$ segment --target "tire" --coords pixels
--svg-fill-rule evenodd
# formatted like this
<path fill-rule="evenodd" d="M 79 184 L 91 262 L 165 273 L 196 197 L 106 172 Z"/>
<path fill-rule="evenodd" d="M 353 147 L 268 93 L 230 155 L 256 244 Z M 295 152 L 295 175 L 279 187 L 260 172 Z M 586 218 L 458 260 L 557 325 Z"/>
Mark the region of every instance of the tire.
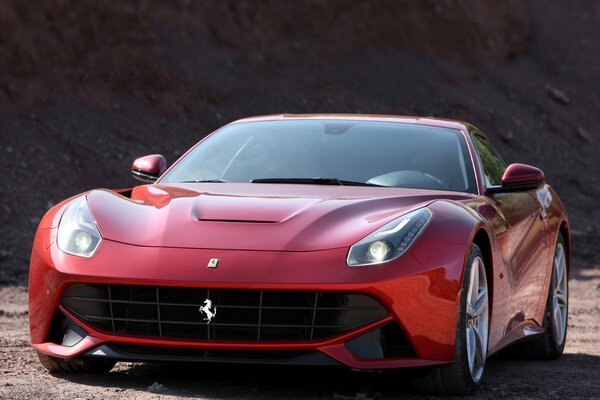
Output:
<path fill-rule="evenodd" d="M 103 374 L 109 372 L 117 362 L 113 360 L 102 359 L 82 358 L 66 359 L 50 356 L 44 353 L 37 351 L 38 357 L 41 363 L 49 372 L 78 373 Z"/>
<path fill-rule="evenodd" d="M 472 243 L 465 268 L 461 292 L 460 306 L 458 314 L 454 355 L 454 362 L 446 366 L 429 369 L 414 377 L 411 382 L 414 390 L 420 393 L 443 395 L 466 395 L 473 394 L 482 380 L 487 356 L 487 349 L 489 326 L 489 294 L 486 267 L 481 251 L 476 245 Z M 479 347 L 480 351 L 473 353 L 472 344 Z M 470 290 L 471 286 L 477 286 L 477 292 Z M 475 298 L 477 307 L 471 307 Z M 474 329 L 475 325 L 480 331 Z M 474 341 L 473 337 L 479 339 Z"/>
<path fill-rule="evenodd" d="M 567 258 L 565 241 L 561 234 L 559 235 L 555 247 L 551 276 L 542 327 L 545 329 L 544 333 L 532 340 L 524 342 L 518 343 L 508 348 L 506 354 L 514 358 L 522 359 L 545 360 L 553 360 L 559 358 L 562 354 L 564 350 L 567 335 L 568 305 L 568 285 Z M 555 313 L 555 306 L 561 307 L 560 316 L 561 320 L 559 322 Z M 562 290 L 554 291 L 562 285 Z M 563 270 L 557 273 L 558 268 Z M 557 277 L 559 280 L 557 284 Z"/>

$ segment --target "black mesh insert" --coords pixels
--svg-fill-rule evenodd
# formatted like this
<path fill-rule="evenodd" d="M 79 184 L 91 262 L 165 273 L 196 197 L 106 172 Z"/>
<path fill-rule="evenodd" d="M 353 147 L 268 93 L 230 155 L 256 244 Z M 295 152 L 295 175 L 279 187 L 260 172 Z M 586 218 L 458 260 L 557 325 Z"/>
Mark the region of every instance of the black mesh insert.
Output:
<path fill-rule="evenodd" d="M 73 284 L 67 288 L 61 299 L 62 306 L 96 328 L 113 333 L 157 337 L 208 340 L 271 341 L 310 341 L 334 336 L 360 327 L 385 317 L 389 314 L 376 300 L 364 294 L 335 292 L 217 289 L 123 285 Z M 210 299 L 217 311 L 215 316 L 209 324 L 203 319 L 207 317 L 198 310 L 206 299 Z"/>

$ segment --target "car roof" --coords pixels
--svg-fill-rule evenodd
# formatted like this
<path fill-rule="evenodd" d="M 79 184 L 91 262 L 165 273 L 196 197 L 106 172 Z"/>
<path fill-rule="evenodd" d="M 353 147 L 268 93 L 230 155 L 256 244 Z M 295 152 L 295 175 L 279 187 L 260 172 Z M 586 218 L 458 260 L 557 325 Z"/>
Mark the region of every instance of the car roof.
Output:
<path fill-rule="evenodd" d="M 235 120 L 232 124 L 252 122 L 278 121 L 283 120 L 334 120 L 347 121 L 351 120 L 358 121 L 391 122 L 410 124 L 431 126 L 447 128 L 459 130 L 467 133 L 471 125 L 465 122 L 456 120 L 430 117 L 405 116 L 366 114 L 273 114 L 271 115 L 256 116 Z"/>

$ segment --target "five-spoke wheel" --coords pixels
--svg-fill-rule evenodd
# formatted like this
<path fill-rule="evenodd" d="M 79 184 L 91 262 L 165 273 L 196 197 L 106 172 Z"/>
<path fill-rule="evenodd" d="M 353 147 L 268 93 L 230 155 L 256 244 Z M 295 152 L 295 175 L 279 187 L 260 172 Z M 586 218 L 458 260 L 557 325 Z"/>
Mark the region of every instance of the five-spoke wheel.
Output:
<path fill-rule="evenodd" d="M 568 310 L 568 286 L 566 257 L 563 243 L 558 243 L 555 250 L 553 270 L 551 286 L 552 290 L 552 321 L 554 332 L 554 338 L 556 346 L 562 346 L 566 335 Z"/>
<path fill-rule="evenodd" d="M 484 263 L 481 257 L 477 256 L 472 262 L 469 280 L 469 288 L 467 293 L 466 310 L 466 341 L 467 359 L 471 376 L 474 382 L 479 382 L 483 375 L 487 352 L 489 323 L 488 296 L 488 289 L 487 278 Z"/>

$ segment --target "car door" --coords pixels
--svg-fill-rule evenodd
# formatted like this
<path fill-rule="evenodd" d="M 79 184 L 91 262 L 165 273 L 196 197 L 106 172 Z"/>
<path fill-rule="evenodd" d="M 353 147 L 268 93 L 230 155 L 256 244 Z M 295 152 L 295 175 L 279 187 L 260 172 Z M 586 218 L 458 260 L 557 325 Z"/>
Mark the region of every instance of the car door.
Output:
<path fill-rule="evenodd" d="M 510 294 L 510 309 L 504 330 L 504 335 L 526 320 L 534 319 L 539 303 L 539 298 L 543 295 L 546 269 L 549 258 L 549 249 L 543 211 L 538 199 L 538 189 L 517 191 L 486 193 L 491 205 L 500 216 L 501 224 L 495 230 L 498 234 L 497 240 L 506 273 L 507 284 Z M 501 155 L 483 135 L 474 132 L 472 138 L 479 157 L 486 189 L 501 186 L 501 179 L 507 164 Z"/>

